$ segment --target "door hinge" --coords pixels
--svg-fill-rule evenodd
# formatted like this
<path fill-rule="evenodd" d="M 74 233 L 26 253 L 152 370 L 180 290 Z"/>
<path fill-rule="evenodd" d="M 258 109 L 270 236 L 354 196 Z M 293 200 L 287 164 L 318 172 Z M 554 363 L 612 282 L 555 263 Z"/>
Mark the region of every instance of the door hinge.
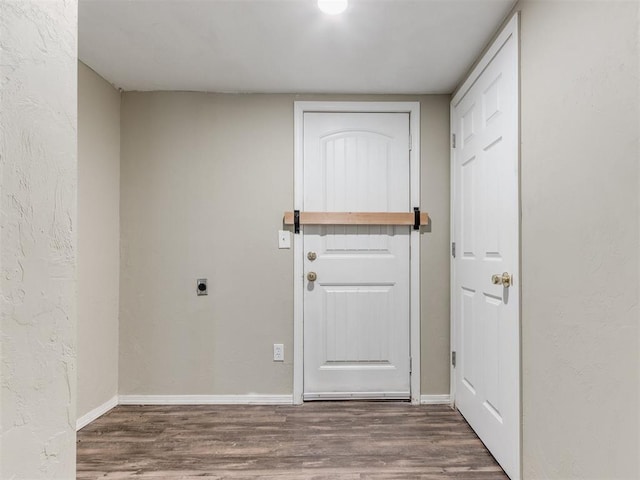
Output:
<path fill-rule="evenodd" d="M 409 137 L 409 151 L 412 151 L 412 136 L 410 132 Z"/>
<path fill-rule="evenodd" d="M 452 148 L 456 149 L 456 134 L 452 134 Z"/>
<path fill-rule="evenodd" d="M 451 254 L 454 259 L 456 256 L 456 244 L 457 243 L 453 242 L 451 244 Z"/>
<path fill-rule="evenodd" d="M 456 367 L 456 353 L 457 352 L 453 351 L 451 353 L 451 363 L 454 368 Z"/>
<path fill-rule="evenodd" d="M 412 357 L 410 357 L 409 360 L 409 373 L 411 374 L 413 369 L 412 368 Z"/>

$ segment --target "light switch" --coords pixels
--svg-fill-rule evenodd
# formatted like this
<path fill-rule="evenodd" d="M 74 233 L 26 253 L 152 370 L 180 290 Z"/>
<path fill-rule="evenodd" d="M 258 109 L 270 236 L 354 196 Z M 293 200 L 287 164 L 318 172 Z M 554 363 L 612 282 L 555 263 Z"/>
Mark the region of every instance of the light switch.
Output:
<path fill-rule="evenodd" d="M 289 231 L 285 230 L 279 230 L 278 235 L 278 243 L 279 249 L 290 249 L 291 247 L 291 234 Z"/>

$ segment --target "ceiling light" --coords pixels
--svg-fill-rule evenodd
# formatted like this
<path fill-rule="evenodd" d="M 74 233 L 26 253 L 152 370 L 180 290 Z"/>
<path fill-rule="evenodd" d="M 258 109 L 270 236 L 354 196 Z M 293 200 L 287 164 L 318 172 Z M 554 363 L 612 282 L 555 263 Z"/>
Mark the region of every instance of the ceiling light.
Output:
<path fill-rule="evenodd" d="M 317 4 L 320 10 L 325 13 L 331 15 L 336 15 L 341 13 L 345 11 L 348 5 L 348 0 L 318 0 Z"/>

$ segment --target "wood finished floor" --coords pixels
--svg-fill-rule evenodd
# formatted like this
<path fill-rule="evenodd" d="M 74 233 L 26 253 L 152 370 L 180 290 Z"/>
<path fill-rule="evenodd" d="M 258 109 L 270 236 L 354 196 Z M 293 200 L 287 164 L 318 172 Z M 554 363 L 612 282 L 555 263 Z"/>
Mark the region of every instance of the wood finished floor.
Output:
<path fill-rule="evenodd" d="M 446 406 L 414 406 L 398 402 L 310 402 L 300 406 L 119 406 L 77 433 L 77 479 L 120 479 L 124 478 L 179 479 L 444 479 L 503 480 L 508 478 L 458 412 Z"/>

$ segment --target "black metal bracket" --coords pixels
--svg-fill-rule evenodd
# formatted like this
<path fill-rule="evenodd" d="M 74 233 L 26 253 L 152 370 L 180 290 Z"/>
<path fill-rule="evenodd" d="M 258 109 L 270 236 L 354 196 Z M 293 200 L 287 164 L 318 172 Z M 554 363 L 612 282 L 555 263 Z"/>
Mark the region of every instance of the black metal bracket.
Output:
<path fill-rule="evenodd" d="M 298 210 L 294 210 L 294 232 L 295 234 L 299 234 L 300 232 L 300 211 Z"/>
<path fill-rule="evenodd" d="M 419 207 L 414 207 L 414 222 L 413 229 L 415 230 L 419 230 L 420 228 L 420 211 Z"/>

